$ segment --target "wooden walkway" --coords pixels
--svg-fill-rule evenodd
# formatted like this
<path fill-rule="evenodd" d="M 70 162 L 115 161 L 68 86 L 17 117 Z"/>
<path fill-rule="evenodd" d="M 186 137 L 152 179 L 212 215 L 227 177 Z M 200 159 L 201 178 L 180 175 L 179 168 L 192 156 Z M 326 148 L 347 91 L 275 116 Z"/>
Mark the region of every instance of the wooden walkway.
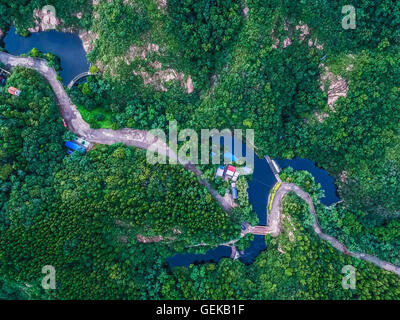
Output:
<path fill-rule="evenodd" d="M 250 226 L 248 232 L 254 235 L 265 235 L 269 234 L 268 227 L 266 226 Z"/>

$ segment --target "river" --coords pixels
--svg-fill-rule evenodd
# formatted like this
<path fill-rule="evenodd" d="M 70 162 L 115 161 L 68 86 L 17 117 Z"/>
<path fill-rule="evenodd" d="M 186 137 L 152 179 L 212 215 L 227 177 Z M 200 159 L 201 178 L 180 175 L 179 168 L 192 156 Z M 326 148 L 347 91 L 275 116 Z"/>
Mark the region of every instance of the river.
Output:
<path fill-rule="evenodd" d="M 254 171 L 248 185 L 248 190 L 249 200 L 259 220 L 258 225 L 266 226 L 267 216 L 266 212 L 269 192 L 277 181 L 270 167 L 264 158 L 259 158 L 255 152 L 242 143 L 243 157 L 249 152 L 254 153 Z M 321 200 L 322 203 L 329 206 L 339 201 L 336 193 L 337 189 L 333 177 L 329 175 L 326 171 L 315 166 L 314 162 L 308 159 L 295 158 L 291 159 L 276 160 L 279 165 L 283 168 L 291 167 L 296 170 L 305 170 L 311 173 L 317 183 L 320 183 L 325 196 Z M 223 258 L 229 258 L 231 254 L 230 248 L 225 246 L 220 246 L 215 249 L 211 249 L 204 254 L 177 254 L 167 259 L 168 264 L 171 268 L 179 266 L 183 266 L 187 267 L 191 264 L 196 264 L 206 262 L 216 262 Z M 266 249 L 265 236 L 255 235 L 249 247 L 240 254 L 239 260 L 246 264 L 251 264 L 262 251 Z M 232 147 L 232 150 L 223 150 L 233 153 L 237 159 L 241 157 L 240 150 L 238 154 Z"/>
<path fill-rule="evenodd" d="M 23 37 L 16 34 L 14 28 L 10 28 L 4 39 L 5 49 L 10 53 L 16 55 L 27 53 L 33 48 L 36 48 L 44 53 L 49 52 L 59 56 L 62 70 L 59 72 L 65 85 L 77 75 L 88 70 L 89 64 L 80 38 L 74 34 L 56 31 L 51 31 L 34 33 L 28 37 Z M 259 225 L 266 225 L 266 212 L 268 195 L 270 190 L 276 182 L 275 178 L 266 160 L 258 157 L 255 153 L 254 158 L 254 171 L 248 187 L 249 200 L 259 220 Z M 306 159 L 297 159 L 289 160 L 277 160 L 278 164 L 283 168 L 291 166 L 294 170 L 306 170 L 314 176 L 316 182 L 320 184 L 325 193 L 325 197 L 321 199 L 322 203 L 329 206 L 339 201 L 336 192 L 336 187 L 333 179 L 326 171 L 316 167 L 313 161 Z M 197 254 L 183 253 L 177 254 L 167 259 L 167 261 L 170 267 L 183 266 L 188 266 L 192 264 L 208 262 L 216 262 L 223 258 L 228 258 L 231 254 L 231 248 L 224 246 L 220 246 L 216 248 L 211 249 L 204 254 Z M 264 236 L 255 236 L 250 246 L 241 254 L 239 259 L 246 264 L 252 263 L 257 256 L 266 248 Z M 242 145 L 245 154 L 253 151 L 244 145 Z M 231 152 L 237 156 L 234 149 Z"/>

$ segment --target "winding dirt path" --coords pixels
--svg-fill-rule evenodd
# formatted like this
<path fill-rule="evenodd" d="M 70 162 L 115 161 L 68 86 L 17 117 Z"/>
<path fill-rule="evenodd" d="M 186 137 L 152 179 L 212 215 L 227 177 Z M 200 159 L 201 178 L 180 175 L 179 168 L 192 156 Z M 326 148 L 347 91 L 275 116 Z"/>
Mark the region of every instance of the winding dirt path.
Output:
<path fill-rule="evenodd" d="M 369 262 L 383 269 L 400 275 L 400 267 L 379 259 L 379 258 L 365 253 L 353 252 L 347 249 L 345 245 L 341 243 L 335 238 L 324 233 L 320 226 L 313 202 L 309 194 L 304 191 L 297 185 L 283 182 L 277 191 L 274 198 L 271 210 L 268 215 L 268 226 L 266 227 L 259 226 L 250 228 L 249 232 L 258 232 L 255 234 L 268 234 L 275 237 L 279 235 L 281 231 L 281 221 L 282 205 L 284 196 L 291 192 L 293 192 L 305 201 L 309 207 L 310 214 L 312 215 L 314 221 L 312 226 L 314 231 L 319 237 L 327 242 L 343 254 Z"/>
<path fill-rule="evenodd" d="M 232 210 L 232 204 L 225 199 L 212 187 L 208 181 L 202 178 L 202 172 L 193 164 L 182 160 L 178 158 L 176 153 L 161 139 L 144 130 L 138 130 L 126 128 L 118 130 L 106 129 L 92 129 L 89 124 L 85 122 L 77 108 L 71 101 L 63 86 L 57 78 L 57 74 L 54 68 L 48 66 L 47 61 L 42 59 L 35 59 L 31 57 L 22 57 L 14 56 L 4 52 L 0 52 L 0 61 L 10 68 L 21 66 L 36 70 L 48 81 L 54 92 L 58 103 L 61 116 L 65 121 L 69 129 L 77 135 L 92 143 L 111 145 L 117 143 L 122 143 L 128 146 L 134 146 L 143 149 L 155 148 L 161 154 L 166 156 L 182 165 L 188 170 L 192 171 L 199 178 L 199 183 L 205 187 L 226 212 Z"/>
<path fill-rule="evenodd" d="M 143 149 L 147 149 L 156 146 L 159 153 L 173 159 L 184 166 L 188 170 L 192 171 L 198 178 L 201 185 L 205 186 L 210 193 L 226 212 L 232 210 L 232 205 L 219 195 L 217 191 L 213 189 L 209 182 L 202 178 L 202 173 L 194 164 L 180 160 L 174 151 L 170 149 L 164 141 L 146 131 L 126 128 L 118 130 L 106 129 L 92 129 L 83 119 L 76 106 L 72 103 L 63 86 L 57 78 L 57 73 L 53 68 L 48 66 L 47 61 L 30 57 L 19 57 L 8 54 L 4 52 L 0 52 L 0 61 L 8 67 L 13 68 L 17 66 L 21 66 L 36 70 L 48 81 L 54 92 L 59 106 L 60 113 L 70 130 L 90 142 L 94 143 L 110 145 L 116 143 L 122 143 L 128 146 L 134 146 Z M 400 275 L 400 267 L 381 260 L 376 257 L 363 253 L 351 252 L 341 243 L 336 239 L 322 232 L 310 195 L 294 184 L 286 183 L 282 183 L 275 195 L 271 210 L 268 215 L 268 227 L 259 226 L 253 227 L 249 226 L 246 232 L 242 232 L 242 237 L 248 232 L 259 234 L 269 234 L 276 237 L 281 233 L 281 223 L 282 201 L 285 195 L 290 192 L 294 192 L 308 204 L 310 212 L 314 219 L 313 229 L 320 238 L 328 242 L 335 248 L 344 254 L 356 258 L 372 263 L 385 270 L 393 272 Z"/>

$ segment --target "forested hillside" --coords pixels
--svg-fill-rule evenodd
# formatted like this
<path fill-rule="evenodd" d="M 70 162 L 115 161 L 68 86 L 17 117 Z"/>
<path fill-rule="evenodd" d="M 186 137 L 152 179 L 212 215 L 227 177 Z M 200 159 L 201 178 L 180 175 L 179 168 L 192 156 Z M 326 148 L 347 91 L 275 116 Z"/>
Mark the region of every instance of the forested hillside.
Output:
<path fill-rule="evenodd" d="M 322 229 L 354 251 L 367 253 L 400 266 L 400 130 L 400 2 L 387 0 L 353 0 L 357 15 L 357 28 L 342 29 L 342 8 L 348 1 L 314 0 L 208 0 L 160 1 L 57 1 L 25 0 L 24 5 L 0 0 L 0 28 L 4 30 L 12 24 L 24 35 L 34 24 L 31 11 L 46 4 L 54 5 L 65 27 L 89 30 L 97 35 L 88 57 L 97 75 L 67 91 L 86 121 L 94 128 L 167 129 L 168 121 L 176 120 L 179 128 L 254 129 L 257 154 L 274 158 L 309 158 L 335 177 L 341 202 L 329 208 L 320 203 L 321 191 L 309 173 L 285 170 L 282 179 L 299 185 L 312 196 Z M 148 164 L 143 150 L 125 147 L 121 144 L 109 146 L 96 145 L 88 154 L 67 156 L 63 143 L 73 135 L 63 127 L 53 93 L 48 83 L 32 70 L 15 68 L 6 84 L 23 90 L 18 98 L 0 89 L 0 298 L 121 299 L 398 299 L 400 295 L 400 278 L 373 265 L 344 255 L 316 236 L 311 228 L 308 208 L 302 200 L 291 194 L 283 201 L 283 233 L 277 237 L 266 236 L 267 249 L 250 265 L 231 259 L 170 269 L 165 259 L 177 252 L 188 252 L 187 246 L 206 242 L 210 247 L 239 237 L 240 225 L 236 216 L 225 212 L 191 172 L 181 166 Z M 50 291 L 41 290 L 41 267 L 49 264 L 56 266 L 58 290 Z M 353 265 L 357 270 L 357 290 L 342 290 L 343 265 Z M 212 179 L 214 171 L 203 167 L 207 179 Z M 255 216 L 245 204 L 247 217 Z"/>
<path fill-rule="evenodd" d="M 5 92 L 1 93 L 1 196 L 0 273 L 9 287 L 16 282 L 32 297 L 38 297 L 42 266 L 51 264 L 58 270 L 57 277 L 60 288 L 54 297 L 63 298 L 134 298 L 159 296 L 158 290 L 147 288 L 157 283 L 145 283 L 153 270 L 159 274 L 166 257 L 176 250 L 183 250 L 185 245 L 205 242 L 211 245 L 237 237 L 239 225 L 233 224 L 230 217 L 219 207 L 205 188 L 200 187 L 196 178 L 182 167 L 160 165 L 151 167 L 146 161 L 145 152 L 116 145 L 110 147 L 98 146 L 86 156 L 76 154 L 68 158 L 63 145 L 63 134 L 67 134 L 59 117 L 53 94 L 47 83 L 33 71 L 25 69 L 16 69 L 8 80 L 9 84 L 20 88 L 23 92 L 20 97 L 14 97 Z M 164 239 L 156 246 L 149 244 L 139 244 L 137 238 L 139 234 L 145 237 L 163 235 Z M 157 253 L 150 253 L 152 245 Z"/>
<path fill-rule="evenodd" d="M 34 20 L 33 13 L 34 9 L 40 9 L 47 5 L 53 5 L 56 9 L 56 15 L 65 22 L 69 26 L 73 25 L 83 27 L 88 27 L 91 23 L 90 15 L 92 11 L 91 1 L 85 0 L 76 0 L 72 1 L 54 0 L 49 1 L 45 0 L 26 0 L 12 1 L 0 0 L 0 29 L 5 29 L 10 25 L 14 25 L 18 31 L 25 35 L 29 35 L 27 29 L 34 26 Z M 84 15 L 83 19 L 78 19 L 75 14 L 82 11 Z"/>

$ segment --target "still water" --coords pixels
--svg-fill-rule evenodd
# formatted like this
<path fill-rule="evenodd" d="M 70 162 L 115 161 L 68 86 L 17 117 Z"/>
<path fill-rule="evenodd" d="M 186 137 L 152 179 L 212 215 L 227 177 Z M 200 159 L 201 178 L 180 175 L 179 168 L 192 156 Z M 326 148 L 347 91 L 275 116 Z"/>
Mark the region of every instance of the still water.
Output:
<path fill-rule="evenodd" d="M 52 53 L 60 58 L 61 66 L 62 70 L 59 71 L 64 84 L 68 84 L 75 76 L 89 70 L 89 63 L 86 56 L 86 53 L 83 47 L 81 39 L 75 34 L 56 31 L 54 30 L 43 32 L 32 33 L 29 37 L 23 37 L 15 33 L 15 28 L 12 27 L 7 33 L 3 41 L 5 45 L 4 47 L 10 54 L 17 55 L 28 53 L 31 49 L 35 48 L 44 53 Z"/>
<path fill-rule="evenodd" d="M 23 37 L 16 34 L 14 28 L 11 27 L 4 39 L 5 48 L 10 54 L 18 55 L 29 52 L 33 47 L 45 53 L 50 52 L 56 55 L 60 58 L 61 68 L 60 74 L 65 85 L 77 75 L 88 70 L 89 64 L 81 40 L 76 34 L 60 32 L 54 30 L 45 32 L 33 33 L 28 37 Z M 270 190 L 276 182 L 275 178 L 266 160 L 258 157 L 254 153 L 254 171 L 248 189 L 249 200 L 258 217 L 259 225 L 266 225 L 266 212 L 268 195 Z M 329 206 L 339 201 L 336 191 L 336 186 L 333 178 L 326 171 L 319 168 L 311 160 L 295 158 L 291 160 L 277 160 L 277 162 L 282 168 L 291 167 L 296 170 L 305 170 L 311 173 L 314 177 L 316 182 L 320 184 L 325 193 L 325 197 L 321 199 L 322 203 Z M 217 262 L 221 259 L 230 257 L 231 253 L 231 248 L 224 246 L 220 246 L 216 248 L 211 249 L 204 254 L 177 254 L 167 259 L 167 261 L 170 267 L 182 266 L 188 266 L 192 264 L 208 262 Z M 255 236 L 250 246 L 241 255 L 239 259 L 246 264 L 252 263 L 257 256 L 266 248 L 264 236 Z M 253 151 L 242 144 L 243 156 Z M 232 154 L 235 155 L 235 150 L 231 150 Z"/>

